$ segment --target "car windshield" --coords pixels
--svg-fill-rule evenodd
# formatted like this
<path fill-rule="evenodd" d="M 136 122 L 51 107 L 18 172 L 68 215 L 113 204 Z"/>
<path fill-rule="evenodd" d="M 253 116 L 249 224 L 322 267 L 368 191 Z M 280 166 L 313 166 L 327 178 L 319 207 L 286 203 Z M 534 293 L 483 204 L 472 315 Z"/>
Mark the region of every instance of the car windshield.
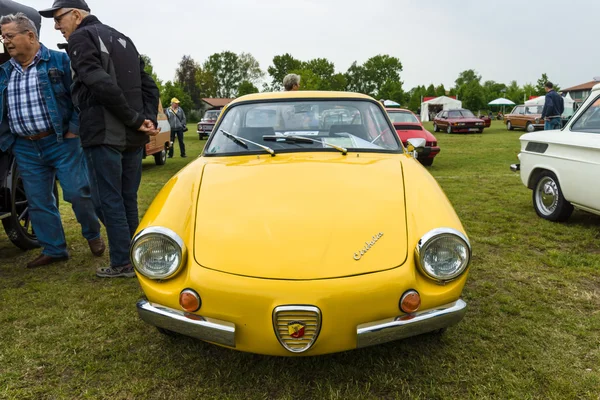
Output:
<path fill-rule="evenodd" d="M 571 129 L 573 131 L 580 131 L 594 133 L 600 133 L 600 98 L 598 98 L 583 112 L 580 115 L 577 120 L 573 125 Z"/>
<path fill-rule="evenodd" d="M 467 110 L 456 110 L 452 111 L 449 111 L 449 118 L 453 118 L 457 119 L 464 118 L 475 118 L 474 114 L 471 111 Z"/>
<path fill-rule="evenodd" d="M 388 114 L 393 124 L 394 123 L 417 123 L 419 122 L 417 118 L 411 113 L 405 112 L 388 112 Z"/>
<path fill-rule="evenodd" d="M 543 106 L 537 105 L 533 106 L 527 106 L 525 109 L 525 114 L 541 114 L 542 112 Z"/>
<path fill-rule="evenodd" d="M 289 151 L 339 151 L 330 145 L 346 148 L 350 151 L 357 149 L 369 151 L 396 152 L 402 149 L 394 129 L 390 126 L 381 109 L 372 102 L 364 100 L 300 100 L 296 101 L 281 101 L 242 103 L 227 109 L 205 151 L 206 155 L 250 153 L 263 152 L 253 144 L 245 147 L 231 139 L 231 135 L 266 146 L 278 153 Z M 286 136 L 302 136 L 315 140 L 285 140 Z M 283 137 L 275 140 L 273 136 Z"/>
<path fill-rule="evenodd" d="M 211 120 L 215 120 L 218 118 L 220 111 L 216 110 L 217 111 L 207 111 L 205 114 L 204 119 Z"/>

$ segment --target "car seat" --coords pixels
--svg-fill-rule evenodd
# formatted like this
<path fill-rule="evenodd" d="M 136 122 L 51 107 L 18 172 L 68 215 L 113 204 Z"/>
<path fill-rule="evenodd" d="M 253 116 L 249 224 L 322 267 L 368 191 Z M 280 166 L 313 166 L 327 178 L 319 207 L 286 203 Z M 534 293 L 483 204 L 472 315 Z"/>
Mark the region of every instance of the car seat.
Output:
<path fill-rule="evenodd" d="M 337 133 L 348 133 L 355 136 L 367 141 L 370 139 L 364 126 L 362 125 L 345 124 L 343 125 L 333 125 L 330 127 L 329 134 L 330 135 Z"/>

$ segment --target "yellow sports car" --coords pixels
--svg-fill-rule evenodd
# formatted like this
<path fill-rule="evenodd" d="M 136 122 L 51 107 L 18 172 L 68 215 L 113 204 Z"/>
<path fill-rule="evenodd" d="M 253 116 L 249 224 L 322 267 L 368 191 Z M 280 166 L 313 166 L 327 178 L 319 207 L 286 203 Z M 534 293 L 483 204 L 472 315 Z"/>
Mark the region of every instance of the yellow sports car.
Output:
<path fill-rule="evenodd" d="M 295 91 L 242 96 L 223 110 L 201 156 L 173 177 L 156 197 L 145 216 L 131 245 L 131 257 L 146 298 L 136 303 L 140 318 L 165 333 L 178 333 L 242 351 L 278 356 L 315 355 L 344 351 L 441 330 L 462 320 L 467 304 L 460 298 L 471 256 L 470 242 L 455 212 L 434 178 L 414 159 L 425 144 L 423 139 L 409 139 L 409 149 L 404 149 L 382 105 L 370 97 L 356 93 Z"/>

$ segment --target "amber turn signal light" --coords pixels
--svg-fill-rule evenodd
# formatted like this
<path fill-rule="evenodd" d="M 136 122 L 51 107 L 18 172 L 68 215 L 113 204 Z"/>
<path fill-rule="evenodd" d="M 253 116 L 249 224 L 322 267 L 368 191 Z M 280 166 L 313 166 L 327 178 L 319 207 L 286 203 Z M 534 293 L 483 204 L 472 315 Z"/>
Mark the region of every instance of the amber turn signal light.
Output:
<path fill-rule="evenodd" d="M 420 296 L 418 292 L 414 290 L 407 290 L 402 296 L 400 302 L 400 308 L 403 312 L 407 313 L 411 313 L 415 312 L 419 309 L 421 302 Z"/>
<path fill-rule="evenodd" d="M 184 289 L 181 293 L 179 297 L 179 302 L 184 311 L 190 312 L 194 312 L 198 310 L 201 306 L 201 300 L 199 295 L 193 290 L 189 289 Z"/>

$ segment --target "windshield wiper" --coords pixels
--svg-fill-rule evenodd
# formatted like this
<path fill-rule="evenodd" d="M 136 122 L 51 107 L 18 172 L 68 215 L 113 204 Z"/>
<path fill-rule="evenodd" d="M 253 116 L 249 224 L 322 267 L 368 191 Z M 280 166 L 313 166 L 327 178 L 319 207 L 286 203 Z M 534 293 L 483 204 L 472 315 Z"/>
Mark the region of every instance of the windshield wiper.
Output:
<path fill-rule="evenodd" d="M 266 151 L 273 156 L 275 156 L 275 151 L 269 147 L 265 146 L 241 137 L 234 135 L 220 128 L 220 132 L 222 132 L 224 136 L 228 138 L 234 142 L 235 143 L 247 149 L 248 149 L 248 147 L 247 143 L 249 143 L 261 148 Z"/>
<path fill-rule="evenodd" d="M 271 135 L 264 135 L 262 140 L 269 141 L 277 141 L 282 140 L 288 143 L 319 143 L 319 144 L 331 147 L 339 151 L 344 155 L 346 155 L 348 151 L 346 148 L 329 143 L 319 140 L 313 139 L 308 137 L 292 135 L 283 136 Z"/>

